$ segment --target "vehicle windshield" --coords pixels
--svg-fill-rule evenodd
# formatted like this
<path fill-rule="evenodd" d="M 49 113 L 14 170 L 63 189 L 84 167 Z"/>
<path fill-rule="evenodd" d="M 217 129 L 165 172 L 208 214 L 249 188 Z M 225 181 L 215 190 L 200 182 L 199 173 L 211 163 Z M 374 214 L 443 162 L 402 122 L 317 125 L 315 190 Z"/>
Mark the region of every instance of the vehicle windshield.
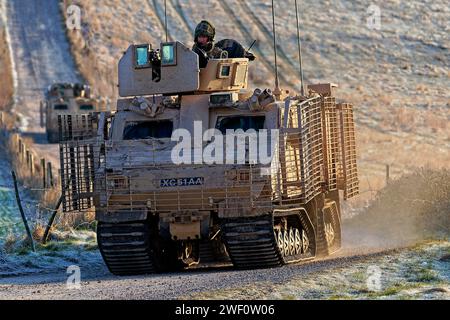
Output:
<path fill-rule="evenodd" d="M 226 134 L 226 130 L 230 129 L 233 130 L 241 129 L 244 131 L 251 129 L 258 131 L 264 128 L 265 116 L 252 116 L 235 115 L 231 116 L 226 116 L 217 118 L 216 128 L 222 132 L 222 134 Z"/>
<path fill-rule="evenodd" d="M 152 121 L 127 122 L 124 129 L 123 136 L 123 140 L 135 140 L 155 138 L 159 139 L 166 138 L 170 138 L 172 134 L 173 129 L 173 125 L 172 121 L 168 120 L 154 120 Z"/>
<path fill-rule="evenodd" d="M 83 104 L 81 105 L 80 106 L 80 110 L 92 110 L 94 109 L 93 105 L 89 104 Z"/>
<path fill-rule="evenodd" d="M 54 110 L 68 110 L 68 105 L 64 104 L 58 104 L 54 105 Z"/>

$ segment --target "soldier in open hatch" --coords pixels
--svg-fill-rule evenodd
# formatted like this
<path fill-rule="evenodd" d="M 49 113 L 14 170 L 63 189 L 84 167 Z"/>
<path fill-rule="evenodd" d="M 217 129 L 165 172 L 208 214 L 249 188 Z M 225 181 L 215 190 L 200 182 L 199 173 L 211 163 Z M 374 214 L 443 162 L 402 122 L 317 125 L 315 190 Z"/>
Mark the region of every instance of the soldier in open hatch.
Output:
<path fill-rule="evenodd" d="M 209 58 L 220 58 L 224 51 L 216 46 L 214 44 L 215 31 L 215 27 L 209 22 L 203 19 L 197 26 L 195 30 L 194 37 L 194 44 L 192 50 L 199 55 L 200 64 L 200 68 L 206 67 L 207 62 Z"/>
<path fill-rule="evenodd" d="M 251 61 L 255 60 L 255 56 L 251 53 L 247 51 L 238 43 L 235 40 L 227 39 L 222 40 L 215 44 L 214 45 L 215 28 L 209 21 L 203 20 L 196 27 L 194 35 L 194 44 L 192 50 L 199 55 L 199 60 L 200 68 L 205 68 L 209 59 L 230 58 L 234 58 L 243 57 L 247 58 Z"/>

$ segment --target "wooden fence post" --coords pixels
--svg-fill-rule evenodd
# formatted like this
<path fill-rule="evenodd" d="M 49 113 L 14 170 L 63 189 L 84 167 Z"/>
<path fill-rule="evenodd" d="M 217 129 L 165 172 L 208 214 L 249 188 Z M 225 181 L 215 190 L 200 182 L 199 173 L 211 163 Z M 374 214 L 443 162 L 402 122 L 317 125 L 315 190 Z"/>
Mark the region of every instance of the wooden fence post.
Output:
<path fill-rule="evenodd" d="M 42 243 L 45 244 L 47 242 L 51 227 L 53 224 L 55 218 L 60 206 L 61 206 L 63 200 L 63 196 L 61 195 L 52 214 L 48 223 L 42 239 Z"/>
<path fill-rule="evenodd" d="M 35 249 L 34 242 L 32 236 L 31 231 L 28 225 L 21 202 L 18 188 L 16 175 L 14 171 L 11 171 L 12 175 L 14 184 L 15 191 L 17 204 L 23 221 L 27 234 L 28 237 L 30 241 L 33 253 L 34 251 L 35 253 Z"/>
<path fill-rule="evenodd" d="M 18 151 L 19 159 L 21 154 L 21 153 L 23 146 L 22 138 L 21 140 L 19 136 L 18 143 Z"/>
<path fill-rule="evenodd" d="M 47 184 L 46 181 L 47 174 L 46 169 L 46 162 L 45 158 L 42 158 L 41 161 L 42 174 L 43 184 L 43 189 L 46 189 Z"/>
<path fill-rule="evenodd" d="M 15 133 L 15 138 L 13 142 L 14 143 L 16 143 L 12 146 L 16 148 L 17 148 L 19 144 L 20 136 L 18 133 Z"/>
<path fill-rule="evenodd" d="M 47 162 L 47 166 L 48 180 L 47 179 L 49 187 L 54 187 L 53 175 L 52 170 L 52 166 L 51 162 Z"/>
<path fill-rule="evenodd" d="M 23 162 L 25 158 L 25 155 L 27 147 L 24 142 L 22 146 L 22 151 L 20 157 L 20 161 Z"/>
<path fill-rule="evenodd" d="M 27 147 L 24 142 L 22 145 L 21 155 L 20 156 L 20 161 L 23 162 L 24 160 Z"/>
<path fill-rule="evenodd" d="M 386 166 L 386 185 L 389 184 L 390 180 L 390 166 L 388 163 Z"/>
<path fill-rule="evenodd" d="M 32 177 L 34 174 L 35 167 L 34 166 L 34 157 L 33 153 L 30 152 L 30 156 L 29 154 L 30 160 L 30 173 Z"/>

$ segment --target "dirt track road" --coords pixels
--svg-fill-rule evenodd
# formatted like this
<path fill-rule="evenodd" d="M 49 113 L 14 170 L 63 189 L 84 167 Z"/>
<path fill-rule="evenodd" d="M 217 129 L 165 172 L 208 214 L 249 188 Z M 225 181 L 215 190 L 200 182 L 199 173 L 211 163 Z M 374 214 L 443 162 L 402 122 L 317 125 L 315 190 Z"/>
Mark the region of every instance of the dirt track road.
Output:
<path fill-rule="evenodd" d="M 176 273 L 141 276 L 116 277 L 109 274 L 98 256 L 90 261 L 77 261 L 81 272 L 80 288 L 69 288 L 66 283 L 69 276 L 66 272 L 67 265 L 59 265 L 59 269 L 51 273 L 34 273 L 30 275 L 0 278 L 0 299 L 63 299 L 129 299 L 133 300 L 146 299 L 158 300 L 179 299 L 231 299 L 238 300 L 261 299 L 450 299 L 450 241 L 435 241 L 400 249 L 389 249 L 347 248 L 325 259 L 271 269 L 249 270 L 235 270 L 230 266 L 191 270 Z M 374 276 L 378 271 L 378 288 L 371 288 L 369 278 Z"/>
<path fill-rule="evenodd" d="M 81 285 L 79 289 L 67 287 L 68 275 L 65 268 L 48 273 L 9 277 L 0 279 L 0 299 L 90 299 L 129 299 L 133 300 L 144 299 L 158 300 L 195 298 L 204 299 L 218 298 L 233 299 L 264 299 L 276 288 L 288 288 L 290 282 L 300 279 L 310 281 L 307 285 L 299 286 L 295 285 L 296 290 L 307 292 L 315 289 L 313 298 L 318 299 L 326 298 L 327 290 L 337 285 L 341 285 L 347 281 L 335 278 L 347 274 L 351 278 L 353 274 L 362 268 L 363 272 L 368 266 L 378 263 L 383 260 L 398 259 L 408 260 L 408 249 L 383 250 L 377 249 L 370 250 L 353 248 L 342 250 L 333 256 L 321 260 L 286 266 L 279 268 L 255 270 L 235 270 L 230 267 L 224 267 L 195 270 L 195 269 L 177 273 L 142 276 L 116 277 L 109 274 L 105 267 L 100 264 L 96 264 L 91 268 L 81 261 Z M 444 283 L 443 287 L 439 289 L 449 299 L 450 285 Z M 268 298 L 275 298 L 287 299 L 283 295 Z M 392 263 L 388 262 L 383 268 L 388 269 Z M 366 280 L 360 279 L 364 285 Z"/>
<path fill-rule="evenodd" d="M 36 274 L 18 277 L 9 277 L 0 279 L 0 299 L 153 299 L 159 299 L 163 300 L 185 298 L 197 294 L 214 290 L 221 290 L 240 287 L 257 283 L 283 283 L 294 277 L 305 277 L 334 268 L 350 266 L 355 263 L 374 259 L 392 253 L 392 250 L 373 250 L 369 253 L 365 250 L 350 249 L 344 249 L 333 256 L 321 260 L 286 266 L 280 268 L 253 270 L 235 270 L 228 266 L 196 270 L 195 269 L 177 273 L 142 276 L 116 277 L 111 275 L 104 266 L 91 271 L 86 267 L 81 266 L 81 289 L 68 289 L 66 283 L 68 276 L 63 269 L 50 274 Z M 252 299 L 251 295 L 246 299 Z"/>
<path fill-rule="evenodd" d="M 42 98 L 44 89 L 54 82 L 69 82 L 82 81 L 75 65 L 66 36 L 58 0 L 7 0 L 7 21 L 17 80 L 15 113 L 22 119 L 20 128 L 24 135 L 33 138 L 37 148 L 42 150 L 42 154 L 50 155 L 57 158 L 57 145 L 47 146 L 46 142 L 45 131 L 40 127 L 39 102 Z"/>

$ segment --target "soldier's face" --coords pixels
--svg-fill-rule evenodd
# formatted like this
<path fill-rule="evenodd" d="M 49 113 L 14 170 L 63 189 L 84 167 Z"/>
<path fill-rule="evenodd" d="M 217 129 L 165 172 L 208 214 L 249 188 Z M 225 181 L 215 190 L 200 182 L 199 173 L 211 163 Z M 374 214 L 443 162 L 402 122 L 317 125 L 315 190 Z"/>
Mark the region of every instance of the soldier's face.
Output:
<path fill-rule="evenodd" d="M 208 37 L 204 36 L 199 36 L 197 40 L 199 44 L 204 45 L 206 45 L 208 42 Z"/>

